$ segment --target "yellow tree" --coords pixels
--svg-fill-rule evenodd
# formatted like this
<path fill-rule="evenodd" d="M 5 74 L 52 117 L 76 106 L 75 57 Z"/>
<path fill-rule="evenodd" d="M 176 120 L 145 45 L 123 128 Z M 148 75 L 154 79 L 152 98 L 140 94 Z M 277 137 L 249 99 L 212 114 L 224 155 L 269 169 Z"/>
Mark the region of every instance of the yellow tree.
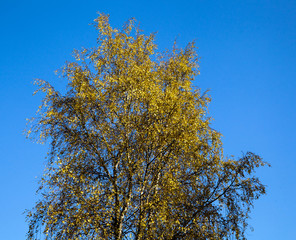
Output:
<path fill-rule="evenodd" d="M 97 48 L 75 51 L 75 61 L 67 64 L 63 69 L 62 74 L 68 81 L 66 94 L 61 94 L 45 81 L 37 81 L 40 90 L 46 94 L 28 133 L 33 134 L 42 141 L 49 141 L 51 147 L 49 151 L 48 166 L 40 183 L 41 198 L 27 215 L 29 224 L 28 239 L 38 239 L 40 230 L 46 239 L 219 239 L 227 239 L 231 236 L 237 239 L 243 239 L 249 213 L 255 199 L 265 193 L 265 188 L 253 174 L 255 168 L 265 164 L 260 157 L 252 153 L 247 153 L 237 160 L 223 156 L 221 135 L 210 127 L 210 119 L 207 112 L 209 97 L 193 87 L 192 82 L 198 73 L 198 60 L 194 43 L 189 43 L 185 49 L 174 48 L 170 53 L 157 53 L 153 35 L 146 36 L 139 30 L 131 19 L 121 30 L 110 27 L 108 15 L 100 14 L 95 25 L 98 31 Z"/>

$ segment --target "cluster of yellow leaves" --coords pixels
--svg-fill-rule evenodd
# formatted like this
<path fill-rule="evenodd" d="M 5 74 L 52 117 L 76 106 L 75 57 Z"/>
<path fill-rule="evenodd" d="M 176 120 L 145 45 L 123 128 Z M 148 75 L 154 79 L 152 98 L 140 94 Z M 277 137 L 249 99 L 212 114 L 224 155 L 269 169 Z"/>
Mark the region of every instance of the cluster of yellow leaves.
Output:
<path fill-rule="evenodd" d="M 47 93 L 30 132 L 37 133 L 42 141 L 48 139 L 51 143 L 50 157 L 48 163 L 48 168 L 41 183 L 42 198 L 28 215 L 30 221 L 28 239 L 35 239 L 41 224 L 47 239 L 223 239 L 236 232 L 237 238 L 242 238 L 248 211 L 254 199 L 264 192 L 264 186 L 254 178 L 244 178 L 258 165 L 264 165 L 259 157 L 250 153 L 238 162 L 223 157 L 220 135 L 210 127 L 210 119 L 207 115 L 207 105 L 210 99 L 192 86 L 192 82 L 198 73 L 198 60 L 194 43 L 190 43 L 184 50 L 174 47 L 172 53 L 157 54 L 153 35 L 145 36 L 139 29 L 134 27 L 135 21 L 131 20 L 120 30 L 110 27 L 108 15 L 100 14 L 96 21 L 96 27 L 99 32 L 97 48 L 74 51 L 76 62 L 69 63 L 62 69 L 62 74 L 68 81 L 68 93 L 61 94 L 45 81 L 38 80 L 39 90 Z"/>

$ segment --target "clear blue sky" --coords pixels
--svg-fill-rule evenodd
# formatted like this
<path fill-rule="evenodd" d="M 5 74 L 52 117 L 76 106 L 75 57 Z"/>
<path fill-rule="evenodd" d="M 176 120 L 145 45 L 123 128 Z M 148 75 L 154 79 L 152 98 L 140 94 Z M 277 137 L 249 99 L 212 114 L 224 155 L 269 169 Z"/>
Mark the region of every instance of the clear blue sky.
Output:
<path fill-rule="evenodd" d="M 209 89 L 213 100 L 210 106 L 210 112 L 214 119 L 213 127 L 222 132 L 226 154 L 240 156 L 242 152 L 253 151 L 272 164 L 272 168 L 260 169 L 257 174 L 267 186 L 268 194 L 256 202 L 249 222 L 254 228 L 254 232 L 248 231 L 248 239 L 252 240 L 295 239 L 296 162 L 295 157 L 296 143 L 295 139 L 296 101 L 296 2 L 287 0 L 219 1 L 204 0 L 172 1 L 114 1 L 110 0 L 82 1 L 71 0 L 31 1 L 10 0 L 0 2 L 0 43 L 1 47 L 0 70 L 0 158 L 1 162 L 0 169 L 0 240 L 24 240 L 27 227 L 23 213 L 26 208 L 31 208 L 36 200 L 37 179 L 41 176 L 46 152 L 46 146 L 35 144 L 26 139 L 22 133 L 25 127 L 26 118 L 33 116 L 42 96 L 32 96 L 34 88 L 31 83 L 35 77 L 55 82 L 60 86 L 64 83 L 54 75 L 54 71 L 62 66 L 66 60 L 72 60 L 71 53 L 74 48 L 94 46 L 96 38 L 95 30 L 89 24 L 97 17 L 96 11 L 110 13 L 112 26 L 120 27 L 130 16 L 140 20 L 142 29 L 147 33 L 158 31 L 157 40 L 160 50 L 170 48 L 175 38 L 178 37 L 179 47 L 196 38 L 199 49 L 201 75 L 196 79 L 195 84 L 205 90 Z"/>

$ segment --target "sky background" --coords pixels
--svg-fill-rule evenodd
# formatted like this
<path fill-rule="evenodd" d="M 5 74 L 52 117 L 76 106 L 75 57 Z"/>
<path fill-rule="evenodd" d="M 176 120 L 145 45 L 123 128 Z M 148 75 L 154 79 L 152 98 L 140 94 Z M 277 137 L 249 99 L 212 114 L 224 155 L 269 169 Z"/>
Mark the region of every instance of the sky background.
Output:
<path fill-rule="evenodd" d="M 213 127 L 223 134 L 225 154 L 239 157 L 248 150 L 257 153 L 273 166 L 258 170 L 257 174 L 267 186 L 267 194 L 256 202 L 249 222 L 255 231 L 248 231 L 247 238 L 251 240 L 295 239 L 296 162 L 295 157 L 296 143 L 295 139 L 296 101 L 295 91 L 296 87 L 296 1 L 279 0 L 229 1 L 194 0 L 180 1 L 111 1 L 74 1 L 56 0 L 46 1 L 6 1 L 0 0 L 0 44 L 1 48 L 0 67 L 0 190 L 0 240 L 23 240 L 27 231 L 24 210 L 32 208 L 37 198 L 35 192 L 38 186 L 37 181 L 43 171 L 47 146 L 34 143 L 24 137 L 23 131 L 26 126 L 26 118 L 33 117 L 43 95 L 31 96 L 35 88 L 32 83 L 35 78 L 47 80 L 58 86 L 63 86 L 64 82 L 55 76 L 54 71 L 62 67 L 67 60 L 72 61 L 72 49 L 95 46 L 96 32 L 90 24 L 97 16 L 98 11 L 110 14 L 111 25 L 120 28 L 127 19 L 134 17 L 139 21 L 145 33 L 158 32 L 156 39 L 160 51 L 171 48 L 176 37 L 178 41 L 178 46 L 183 47 L 192 40 L 196 40 L 200 62 L 200 74 L 193 83 L 204 91 L 209 89 L 212 100 L 210 107 L 210 115 L 214 118 Z"/>

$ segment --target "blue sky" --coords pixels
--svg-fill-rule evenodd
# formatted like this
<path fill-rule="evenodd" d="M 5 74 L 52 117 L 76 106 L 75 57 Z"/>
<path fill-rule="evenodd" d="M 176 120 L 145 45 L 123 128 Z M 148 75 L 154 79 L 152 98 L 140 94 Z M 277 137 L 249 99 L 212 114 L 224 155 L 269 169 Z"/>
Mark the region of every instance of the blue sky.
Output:
<path fill-rule="evenodd" d="M 256 202 L 249 222 L 254 228 L 254 232 L 248 231 L 248 239 L 253 240 L 294 239 L 296 186 L 295 169 L 296 131 L 294 126 L 296 118 L 296 67 L 296 2 L 287 0 L 221 1 L 202 0 L 174 1 L 111 1 L 78 1 L 74 0 L 46 1 L 29 1 L 12 0 L 0 2 L 1 51 L 0 66 L 0 162 L 0 187 L 1 191 L 0 206 L 0 239 L 11 240 L 25 239 L 27 227 L 23 213 L 26 208 L 31 208 L 36 200 L 37 179 L 42 175 L 47 147 L 30 142 L 22 133 L 26 124 L 26 118 L 33 117 L 41 99 L 42 95 L 32 96 L 34 89 L 32 82 L 36 77 L 53 82 L 58 86 L 63 86 L 63 81 L 54 75 L 54 71 L 63 66 L 66 60 L 72 60 L 71 53 L 74 48 L 95 46 L 96 33 L 93 27 L 89 25 L 96 17 L 98 12 L 110 13 L 112 26 L 119 27 L 128 19 L 134 17 L 139 20 L 145 33 L 158 32 L 156 39 L 160 50 L 170 48 L 176 36 L 180 47 L 195 39 L 199 50 L 201 75 L 196 78 L 194 84 L 204 90 L 210 89 L 211 96 L 210 113 L 214 118 L 213 127 L 223 134 L 225 153 L 229 155 L 241 156 L 242 152 L 252 151 L 262 156 L 272 167 L 258 170 L 257 174 L 267 186 L 267 195 Z"/>

